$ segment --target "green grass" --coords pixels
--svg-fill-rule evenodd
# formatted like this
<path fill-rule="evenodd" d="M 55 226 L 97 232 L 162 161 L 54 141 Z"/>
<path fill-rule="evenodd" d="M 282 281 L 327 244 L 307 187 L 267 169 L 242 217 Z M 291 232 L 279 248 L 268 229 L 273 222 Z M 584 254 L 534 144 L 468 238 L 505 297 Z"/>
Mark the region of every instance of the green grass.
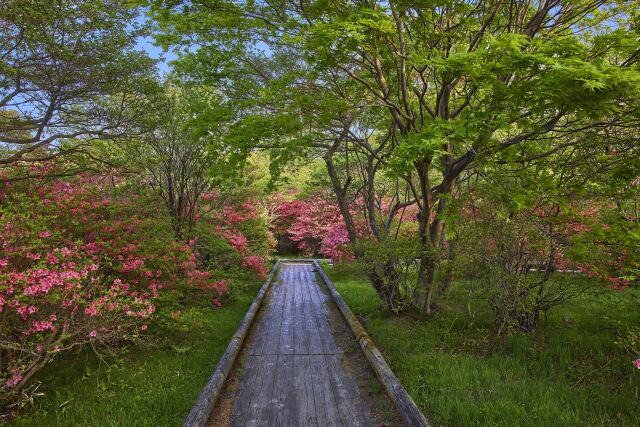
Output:
<path fill-rule="evenodd" d="M 518 335 L 496 341 L 490 338 L 488 318 L 479 314 L 469 315 L 461 286 L 452 290 L 453 296 L 441 302 L 441 308 L 433 318 L 397 317 L 384 314 L 374 290 L 363 278 L 355 273 L 333 271 L 325 267 L 337 288 L 356 315 L 360 316 L 373 339 L 379 346 L 389 364 L 420 408 L 435 426 L 531 426 L 640 425 L 640 372 L 633 368 L 630 355 L 624 353 L 615 343 L 615 330 L 622 325 L 640 325 L 640 314 L 628 305 L 628 295 L 610 291 L 597 295 L 585 295 L 567 306 L 553 310 L 535 333 Z"/>
<path fill-rule="evenodd" d="M 152 331 L 161 343 L 142 347 L 131 347 L 127 352 L 116 357 L 108 357 L 101 361 L 93 351 L 83 351 L 55 359 L 39 377 L 43 384 L 39 391 L 46 394 L 35 399 L 34 409 L 26 409 L 16 421 L 17 426 L 179 426 L 197 398 L 258 290 L 261 284 L 256 282 L 235 293 L 234 302 L 217 309 L 203 307 L 182 310 L 179 322 L 159 322 Z"/>

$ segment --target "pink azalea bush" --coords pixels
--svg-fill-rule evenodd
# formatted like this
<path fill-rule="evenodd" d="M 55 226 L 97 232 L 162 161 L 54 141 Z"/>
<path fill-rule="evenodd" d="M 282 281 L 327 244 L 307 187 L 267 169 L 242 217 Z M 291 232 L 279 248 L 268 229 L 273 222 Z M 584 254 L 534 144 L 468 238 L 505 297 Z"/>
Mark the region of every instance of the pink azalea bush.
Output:
<path fill-rule="evenodd" d="M 0 395 L 4 406 L 21 394 L 28 394 L 35 374 L 59 353 L 88 344 L 97 349 L 105 347 L 116 348 L 124 340 L 135 340 L 146 332 L 164 295 L 192 293 L 214 306 L 222 305 L 229 289 L 229 280 L 216 280 L 213 273 L 200 267 L 197 242 L 184 243 L 174 240 L 169 222 L 160 204 L 109 177 L 84 175 L 66 180 L 37 180 L 0 184 Z M 255 218 L 255 212 L 248 206 L 224 209 L 213 215 L 220 219 L 218 227 L 208 227 L 219 238 L 227 241 L 234 252 L 244 260 L 242 266 L 264 276 L 266 272 L 263 253 L 252 253 L 252 244 L 241 229 Z"/>
<path fill-rule="evenodd" d="M 276 235 L 285 236 L 293 242 L 297 250 L 307 256 L 324 256 L 335 261 L 353 259 L 353 250 L 342 215 L 332 195 L 317 194 L 309 197 L 295 199 L 287 198 L 279 193 L 271 202 L 270 214 L 271 218 L 271 225 Z M 354 221 L 355 231 L 358 237 L 366 240 L 373 236 L 366 219 L 364 201 L 360 198 L 356 198 L 349 206 L 350 213 Z M 395 219 L 403 224 L 398 230 L 400 235 L 415 235 L 415 229 L 417 210 L 414 205 L 397 211 Z M 391 206 L 391 200 L 384 198 L 380 202 L 380 213 L 386 216 Z"/>
<path fill-rule="evenodd" d="M 272 237 L 268 230 L 268 223 L 266 217 L 259 206 L 250 199 L 238 200 L 234 204 L 233 200 L 225 199 L 225 204 L 221 207 L 217 196 L 210 196 L 203 201 L 202 209 L 203 213 L 199 218 L 194 246 L 198 256 L 199 265 L 205 266 L 208 271 L 231 273 L 236 276 L 250 272 L 261 278 L 267 278 L 267 267 L 265 261 L 272 248 Z"/>
<path fill-rule="evenodd" d="M 280 202 L 273 210 L 273 219 L 274 227 L 286 233 L 291 240 L 297 244 L 297 248 L 307 256 L 322 255 L 335 260 L 351 256 L 348 247 L 349 237 L 340 212 L 335 204 L 320 196 L 315 196 L 305 200 L 293 200 Z"/>
<path fill-rule="evenodd" d="M 626 354 L 630 355 L 633 368 L 640 370 L 640 328 L 627 328 L 626 332 L 620 335 L 618 339 L 617 344 L 624 350 Z"/>

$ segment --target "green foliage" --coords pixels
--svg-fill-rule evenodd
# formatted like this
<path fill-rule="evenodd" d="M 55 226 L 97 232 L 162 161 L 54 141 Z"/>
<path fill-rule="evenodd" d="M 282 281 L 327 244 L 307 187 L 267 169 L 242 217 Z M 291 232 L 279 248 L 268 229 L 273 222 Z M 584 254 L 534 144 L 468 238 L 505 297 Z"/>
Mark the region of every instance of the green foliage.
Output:
<path fill-rule="evenodd" d="M 594 272 L 611 281 L 612 285 L 625 286 L 640 281 L 640 222 L 635 215 L 630 217 L 624 216 L 624 212 L 619 209 L 604 209 L 600 214 L 593 217 L 578 217 L 578 221 L 587 231 L 573 235 L 571 240 L 572 244 L 570 255 Z"/>
<path fill-rule="evenodd" d="M 134 47 L 141 32 L 139 25 L 135 24 L 136 11 L 129 8 L 121 0 L 61 0 L 57 1 L 37 0 L 6 0 L 0 9 L 0 108 L 8 113 L 0 115 L 0 143 L 2 147 L 2 164 L 11 164 L 22 160 L 49 159 L 56 156 L 71 155 L 76 159 L 79 152 L 86 153 L 96 139 L 117 139 L 137 133 L 136 118 L 141 114 L 139 98 L 156 89 L 154 61 Z M 86 163 L 77 165 L 71 164 L 67 174 L 86 169 Z"/>
<path fill-rule="evenodd" d="M 362 239 L 354 245 L 354 250 L 361 254 L 357 259 L 356 264 L 360 270 L 370 277 L 375 277 L 374 286 L 380 297 L 385 303 L 385 308 L 397 313 L 406 310 L 411 307 L 417 290 L 416 281 L 420 248 L 414 238 L 400 238 L 398 239 L 387 239 L 382 241 L 366 240 Z"/>
<path fill-rule="evenodd" d="M 388 179 L 396 179 L 396 195 L 400 197 L 400 181 L 422 207 L 416 239 L 423 243 L 422 266 L 416 279 L 428 294 L 437 264 L 428 258 L 444 242 L 440 235 L 446 227 L 445 204 L 451 215 L 455 199 L 473 186 L 458 185 L 478 175 L 490 182 L 507 181 L 503 194 L 506 203 L 519 211 L 549 194 L 560 207 L 568 203 L 567 199 L 595 184 L 612 168 L 625 168 L 611 163 L 609 153 L 614 148 L 628 165 L 638 152 L 638 137 L 630 130 L 639 127 L 640 75 L 637 50 L 637 2 L 580 0 L 509 7 L 497 0 L 482 3 L 454 0 L 442 4 L 435 2 L 340 3 L 283 1 L 278 4 L 218 2 L 215 16 L 206 4 L 158 0 L 148 2 L 161 30 L 160 38 L 171 36 L 175 46 L 194 43 L 194 51 L 183 52 L 183 75 L 187 80 L 206 81 L 224 89 L 230 100 L 244 110 L 229 144 L 244 153 L 263 148 L 271 150 L 274 175 L 283 169 L 282 165 L 318 155 L 338 159 L 351 148 L 360 167 L 339 169 L 340 176 L 331 182 L 338 199 L 349 193 L 334 183 L 339 181 L 375 193 L 364 198 L 382 198 Z M 198 66 L 197 58 L 210 58 L 211 70 Z"/>

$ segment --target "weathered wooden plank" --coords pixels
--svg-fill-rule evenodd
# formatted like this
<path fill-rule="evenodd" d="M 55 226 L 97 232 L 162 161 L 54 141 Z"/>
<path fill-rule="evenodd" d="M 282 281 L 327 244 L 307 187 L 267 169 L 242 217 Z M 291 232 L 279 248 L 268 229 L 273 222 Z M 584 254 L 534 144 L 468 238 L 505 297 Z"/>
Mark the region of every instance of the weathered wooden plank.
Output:
<path fill-rule="evenodd" d="M 258 355 L 265 354 L 265 347 L 267 346 L 267 342 L 269 338 L 269 331 L 273 326 L 273 321 L 275 316 L 274 309 L 276 302 L 274 299 L 274 291 L 276 291 L 275 287 L 276 283 L 274 283 L 271 288 L 270 293 L 265 300 L 265 307 L 262 313 L 262 317 L 256 325 L 256 330 L 250 353 L 254 355 Z"/>
<path fill-rule="evenodd" d="M 331 295 L 350 327 L 355 337 L 370 363 L 373 369 L 389 396 L 396 406 L 402 418 L 408 426 L 424 427 L 429 425 L 426 419 L 387 364 L 382 355 L 355 316 L 351 311 L 317 261 L 313 261 L 313 265 L 322 278 L 330 292 Z"/>
<path fill-rule="evenodd" d="M 294 356 L 289 353 L 284 355 L 279 355 L 276 370 L 276 380 L 272 398 L 272 404 L 269 409 L 268 414 L 270 426 L 294 426 L 293 422 L 295 411 L 296 401 L 299 397 L 294 391 Z"/>
<path fill-rule="evenodd" d="M 302 289 L 299 282 L 300 275 L 298 269 L 293 266 L 287 266 L 292 271 L 291 280 L 288 284 L 292 289 L 294 293 L 295 305 L 293 330 L 294 334 L 294 354 L 306 354 L 308 347 L 308 337 L 305 333 L 305 321 Z"/>
<path fill-rule="evenodd" d="M 276 283 L 272 286 L 272 294 L 270 300 L 270 304 L 268 308 L 269 314 L 269 318 L 263 322 L 265 325 L 264 331 L 262 333 L 264 337 L 259 353 L 264 355 L 271 354 L 278 354 L 279 342 L 281 331 L 281 326 L 283 319 L 284 304 L 285 300 L 286 284 Z"/>
<path fill-rule="evenodd" d="M 295 307 L 294 290 L 290 282 L 289 268 L 285 271 L 283 271 L 282 282 L 282 286 L 286 288 L 283 317 L 281 324 L 279 343 L 279 354 L 294 354 L 294 319 Z"/>
<path fill-rule="evenodd" d="M 251 410 L 251 405 L 257 398 L 262 382 L 261 369 L 262 371 L 262 356 L 250 355 L 245 362 L 244 367 L 238 390 L 238 394 L 235 401 L 230 424 L 232 426 L 244 426 Z"/>
<path fill-rule="evenodd" d="M 260 359 L 260 386 L 256 385 L 257 394 L 253 397 L 252 402 L 249 406 L 247 416 L 244 422 L 243 426 L 265 426 L 269 425 L 269 407 L 271 404 L 276 377 L 277 372 L 276 368 L 276 364 L 278 356 L 274 354 L 269 354 L 262 356 L 258 356 Z"/>
<path fill-rule="evenodd" d="M 310 293 L 314 306 L 313 312 L 316 319 L 316 322 L 323 350 L 323 354 L 336 354 L 340 352 L 334 338 L 329 318 L 329 314 L 325 305 L 328 299 L 328 297 L 322 293 L 316 280 L 315 275 L 311 269 L 309 275 L 311 282 Z"/>
<path fill-rule="evenodd" d="M 311 294 L 313 291 L 310 280 L 310 273 L 309 268 L 305 266 L 301 266 L 300 278 L 298 282 L 302 292 L 304 319 L 304 333 L 307 338 L 306 344 L 305 346 L 306 354 L 324 354 L 324 349 L 321 340 L 315 313 L 317 309 L 312 299 Z"/>
<path fill-rule="evenodd" d="M 312 380 L 314 399 L 318 424 L 320 426 L 338 426 L 343 425 L 338 410 L 330 379 L 329 372 L 325 355 L 310 355 L 310 367 L 312 375 Z"/>
<path fill-rule="evenodd" d="M 294 409 L 294 417 L 292 425 L 297 426 L 318 426 L 316 418 L 313 391 L 311 380 L 309 357 L 305 355 L 294 355 L 294 392 L 297 397 Z"/>
<path fill-rule="evenodd" d="M 365 422 L 372 417 L 367 411 L 364 413 L 365 406 L 359 397 L 356 389 L 356 385 L 347 377 L 343 369 L 338 355 L 325 355 L 326 364 L 328 371 L 328 377 L 335 397 L 340 419 L 342 425 L 359 426 L 369 425 Z"/>

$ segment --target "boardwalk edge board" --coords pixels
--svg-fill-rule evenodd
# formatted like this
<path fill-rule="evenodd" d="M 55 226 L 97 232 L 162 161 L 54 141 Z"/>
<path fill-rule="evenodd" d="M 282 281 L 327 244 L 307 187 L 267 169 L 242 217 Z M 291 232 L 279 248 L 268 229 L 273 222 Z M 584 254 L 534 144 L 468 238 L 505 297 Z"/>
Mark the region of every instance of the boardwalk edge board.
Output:
<path fill-rule="evenodd" d="M 274 265 L 269 275 L 256 296 L 231 340 L 225 352 L 220 359 L 214 371 L 184 422 L 183 427 L 203 427 L 207 422 L 229 374 L 255 319 L 257 313 L 281 263 L 279 259 Z"/>
<path fill-rule="evenodd" d="M 401 384 L 384 359 L 382 355 L 357 318 L 350 309 L 324 271 L 317 260 L 312 261 L 314 268 L 321 277 L 329 290 L 332 297 L 352 331 L 362 350 L 365 354 L 371 366 L 385 389 L 389 397 L 395 404 L 401 416 L 407 425 L 411 427 L 428 427 L 429 423 L 410 396 Z"/>

